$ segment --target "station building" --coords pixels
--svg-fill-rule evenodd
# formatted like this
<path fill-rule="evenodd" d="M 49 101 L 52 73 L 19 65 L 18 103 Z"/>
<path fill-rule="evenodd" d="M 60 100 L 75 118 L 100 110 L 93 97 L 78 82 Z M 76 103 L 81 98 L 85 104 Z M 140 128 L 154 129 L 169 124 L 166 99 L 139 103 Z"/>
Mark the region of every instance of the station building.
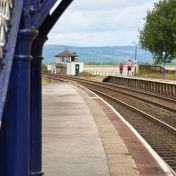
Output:
<path fill-rule="evenodd" d="M 55 56 L 56 58 L 56 73 L 70 75 L 77 75 L 84 70 L 84 63 L 82 62 L 78 62 L 78 57 L 76 53 L 74 52 L 72 52 L 67 49 L 64 50 L 64 51 L 60 53 Z"/>

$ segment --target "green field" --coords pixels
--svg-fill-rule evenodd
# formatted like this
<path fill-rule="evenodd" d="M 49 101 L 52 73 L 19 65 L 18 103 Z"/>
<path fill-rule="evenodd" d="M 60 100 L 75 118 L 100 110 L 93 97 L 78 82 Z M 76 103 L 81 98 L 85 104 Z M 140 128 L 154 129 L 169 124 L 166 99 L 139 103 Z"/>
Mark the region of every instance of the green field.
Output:
<path fill-rule="evenodd" d="M 161 79 L 170 80 L 174 80 L 175 82 L 176 78 L 176 73 L 172 74 L 173 73 L 167 73 L 164 78 L 163 75 L 158 73 L 159 74 L 150 73 L 152 74 L 148 73 L 145 73 L 147 74 L 142 74 L 141 76 L 140 74 L 137 76 L 148 78 L 154 78 Z"/>
<path fill-rule="evenodd" d="M 115 65 L 85 65 L 85 68 L 116 68 L 118 66 L 114 64 Z"/>
<path fill-rule="evenodd" d="M 148 72 L 150 71 L 148 70 L 141 70 L 138 75 L 139 76 L 147 78 L 154 78 L 161 79 L 172 80 L 176 80 L 176 72 L 168 71 L 167 72 L 164 77 L 163 74 L 159 73 Z M 166 70 L 174 70 L 176 71 L 176 66 L 171 65 L 167 65 L 166 68 Z"/>

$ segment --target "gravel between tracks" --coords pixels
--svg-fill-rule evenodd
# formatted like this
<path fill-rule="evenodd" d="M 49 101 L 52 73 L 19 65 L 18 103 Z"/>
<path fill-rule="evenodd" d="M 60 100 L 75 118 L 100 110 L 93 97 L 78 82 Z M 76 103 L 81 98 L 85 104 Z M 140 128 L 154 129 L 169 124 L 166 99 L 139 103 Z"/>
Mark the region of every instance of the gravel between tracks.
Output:
<path fill-rule="evenodd" d="M 156 106 L 152 105 L 141 100 L 136 99 L 132 97 L 130 97 L 126 95 L 121 94 L 121 93 L 109 90 L 105 88 L 103 88 L 96 86 L 80 83 L 83 85 L 87 87 L 95 89 L 103 92 L 107 94 L 124 102 L 141 110 L 157 118 L 158 119 L 163 121 L 173 127 L 176 128 L 176 114 L 173 113 Z"/>
<path fill-rule="evenodd" d="M 170 133 L 166 130 L 156 124 L 153 123 L 149 120 L 143 117 L 136 113 L 126 109 L 124 106 L 120 105 L 113 101 L 107 98 L 103 97 L 106 101 L 112 105 L 125 119 L 135 128 L 152 147 L 175 171 L 176 169 L 176 136 Z"/>

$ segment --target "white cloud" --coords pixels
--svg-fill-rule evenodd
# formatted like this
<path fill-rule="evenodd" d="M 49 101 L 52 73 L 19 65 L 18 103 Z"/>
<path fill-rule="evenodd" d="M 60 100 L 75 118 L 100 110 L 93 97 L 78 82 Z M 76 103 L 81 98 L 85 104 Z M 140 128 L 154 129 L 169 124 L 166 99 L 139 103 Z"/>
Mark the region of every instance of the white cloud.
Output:
<path fill-rule="evenodd" d="M 144 21 L 143 19 L 146 15 L 147 9 L 152 9 L 153 5 L 156 0 L 147 0 L 149 1 L 141 0 L 95 0 L 74 0 L 71 5 L 63 15 L 53 29 L 50 34 L 48 43 L 53 44 L 51 43 L 64 44 L 74 43 L 78 45 L 111 45 L 130 44 L 132 40 L 137 42 L 138 28 L 142 28 Z"/>
<path fill-rule="evenodd" d="M 151 0 L 146 1 L 144 0 L 74 0 L 72 6 L 71 5 L 71 10 L 88 11 L 96 11 L 108 9 L 120 9 L 125 8 L 129 6 L 138 6 L 140 4 L 150 4 L 150 2 L 155 2 Z"/>
<path fill-rule="evenodd" d="M 124 45 L 128 45 L 129 43 L 129 35 L 131 39 L 130 43 L 130 45 L 132 41 L 136 41 L 136 31 L 115 31 L 109 32 L 109 31 L 107 32 L 84 32 L 68 33 L 66 36 L 65 33 L 53 34 L 50 35 L 50 39 L 48 43 L 49 44 L 56 44 L 71 45 L 75 44 L 79 46 L 105 46 Z M 58 42 L 61 41 L 63 42 Z"/>

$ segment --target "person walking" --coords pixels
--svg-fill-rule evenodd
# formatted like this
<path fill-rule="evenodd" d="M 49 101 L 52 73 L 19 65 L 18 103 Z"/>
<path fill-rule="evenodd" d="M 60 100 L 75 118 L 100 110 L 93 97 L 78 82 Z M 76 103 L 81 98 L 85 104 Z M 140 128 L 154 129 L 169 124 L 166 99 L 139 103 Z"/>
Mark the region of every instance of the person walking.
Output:
<path fill-rule="evenodd" d="M 128 60 L 127 67 L 128 71 L 127 69 L 127 75 L 131 75 L 132 68 L 133 64 L 131 60 Z"/>
<path fill-rule="evenodd" d="M 124 74 L 123 73 L 123 63 L 120 63 L 119 65 L 120 75 Z"/>

